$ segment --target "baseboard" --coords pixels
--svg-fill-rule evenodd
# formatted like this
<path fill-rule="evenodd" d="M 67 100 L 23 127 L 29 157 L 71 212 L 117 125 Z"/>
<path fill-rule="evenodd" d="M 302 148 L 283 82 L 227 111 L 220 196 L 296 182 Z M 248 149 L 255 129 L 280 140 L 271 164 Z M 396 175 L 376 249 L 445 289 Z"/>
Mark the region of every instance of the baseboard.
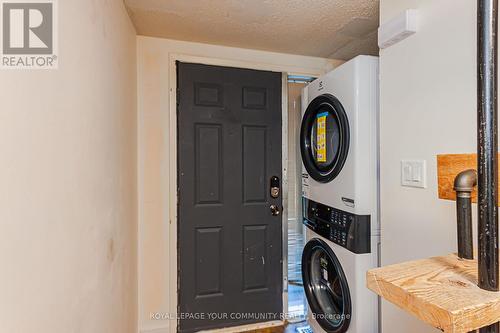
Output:
<path fill-rule="evenodd" d="M 285 324 L 283 321 L 271 321 L 269 322 L 257 323 L 253 324 L 238 326 L 231 327 L 218 329 L 199 331 L 201 333 L 240 333 L 273 327 L 282 326 Z M 140 329 L 140 333 L 169 333 L 169 326 L 156 328 L 148 329 Z"/>
<path fill-rule="evenodd" d="M 271 327 L 284 326 L 285 323 L 282 321 L 272 321 L 268 322 L 265 322 L 246 325 L 237 326 L 225 328 L 208 330 L 201 331 L 199 332 L 208 333 L 241 333 L 249 331 L 256 331 L 256 330 L 269 328 Z"/>
<path fill-rule="evenodd" d="M 150 329 L 142 329 L 141 328 L 140 333 L 169 333 L 169 327 L 167 326 L 165 327 Z"/>

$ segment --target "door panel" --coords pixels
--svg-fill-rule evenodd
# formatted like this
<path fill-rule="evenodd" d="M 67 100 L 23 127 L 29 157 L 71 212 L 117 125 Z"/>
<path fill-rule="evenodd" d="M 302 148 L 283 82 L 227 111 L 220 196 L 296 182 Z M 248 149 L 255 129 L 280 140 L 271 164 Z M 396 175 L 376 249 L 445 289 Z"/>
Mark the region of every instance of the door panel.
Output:
<path fill-rule="evenodd" d="M 270 198 L 270 180 L 274 175 L 282 179 L 281 104 L 282 85 L 280 73 L 182 63 L 178 63 L 178 171 L 179 201 L 178 205 L 179 283 L 179 313 L 205 316 L 179 320 L 179 331 L 185 332 L 247 324 L 266 320 L 248 314 L 274 313 L 277 317 L 282 311 L 282 216 L 272 216 L 270 209 L 271 204 L 282 208 L 282 197 Z M 220 313 L 216 321 L 207 316 L 212 313 Z"/>
<path fill-rule="evenodd" d="M 243 158 L 243 197 L 244 203 L 265 203 L 267 199 L 266 177 L 267 171 L 266 167 L 267 151 L 267 128 L 263 126 L 249 126 L 243 125 L 243 142 L 242 146 Z"/>
<path fill-rule="evenodd" d="M 211 204 L 221 204 L 223 200 L 223 173 L 222 136 L 222 126 L 215 124 L 195 124 L 195 133 L 196 139 L 194 148 L 196 157 L 195 162 L 196 172 L 195 176 L 196 188 L 196 205 Z"/>
<path fill-rule="evenodd" d="M 222 256 L 222 228 L 218 227 L 213 228 L 196 228 L 196 239 L 195 243 L 196 249 L 196 256 L 195 261 L 196 265 L 195 269 L 196 283 L 196 297 L 216 295 L 220 295 L 222 291 L 222 264 L 221 260 Z"/>

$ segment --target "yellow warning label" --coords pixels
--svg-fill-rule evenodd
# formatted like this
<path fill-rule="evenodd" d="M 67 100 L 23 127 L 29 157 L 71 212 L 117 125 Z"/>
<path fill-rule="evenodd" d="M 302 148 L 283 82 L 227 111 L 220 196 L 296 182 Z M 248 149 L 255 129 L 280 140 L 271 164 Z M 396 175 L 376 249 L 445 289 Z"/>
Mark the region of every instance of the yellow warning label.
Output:
<path fill-rule="evenodd" d="M 326 137 L 326 125 L 327 113 L 322 113 L 317 115 L 317 157 L 316 155 L 317 162 L 326 162 L 327 160 Z"/>

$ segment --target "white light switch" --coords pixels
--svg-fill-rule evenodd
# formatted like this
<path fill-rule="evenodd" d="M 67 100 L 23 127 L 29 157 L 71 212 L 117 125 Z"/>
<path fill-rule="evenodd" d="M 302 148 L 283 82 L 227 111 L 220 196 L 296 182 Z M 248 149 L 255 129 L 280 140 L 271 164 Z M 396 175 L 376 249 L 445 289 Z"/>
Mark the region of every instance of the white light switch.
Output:
<path fill-rule="evenodd" d="M 401 160 L 401 184 L 402 186 L 422 188 L 426 188 L 427 184 L 426 183 L 426 160 Z"/>

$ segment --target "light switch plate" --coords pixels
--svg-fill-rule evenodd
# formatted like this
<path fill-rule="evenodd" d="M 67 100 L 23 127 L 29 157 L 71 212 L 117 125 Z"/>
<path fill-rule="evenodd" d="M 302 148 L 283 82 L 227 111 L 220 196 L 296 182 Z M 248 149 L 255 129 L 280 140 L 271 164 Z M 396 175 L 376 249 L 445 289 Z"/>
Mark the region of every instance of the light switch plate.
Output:
<path fill-rule="evenodd" d="M 401 160 L 401 185 L 408 187 L 425 188 L 427 187 L 426 178 L 426 160 Z"/>

